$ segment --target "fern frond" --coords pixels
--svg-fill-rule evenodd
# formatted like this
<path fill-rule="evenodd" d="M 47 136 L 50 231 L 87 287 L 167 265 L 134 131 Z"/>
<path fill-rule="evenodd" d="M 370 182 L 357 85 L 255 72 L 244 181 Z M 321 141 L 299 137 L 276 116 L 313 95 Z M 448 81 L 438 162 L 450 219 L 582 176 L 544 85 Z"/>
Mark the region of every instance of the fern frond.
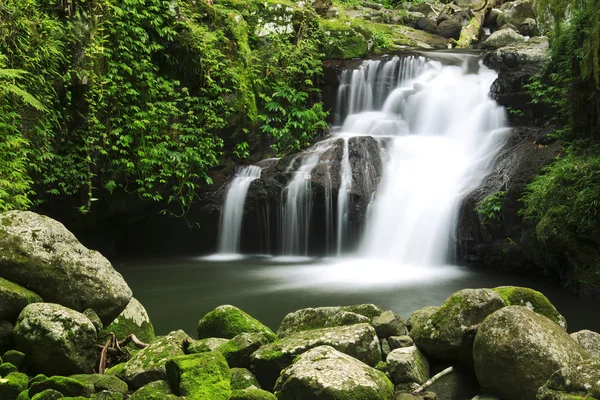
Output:
<path fill-rule="evenodd" d="M 27 105 L 32 107 L 39 111 L 46 111 L 46 107 L 38 100 L 35 97 L 24 90 L 13 84 L 6 84 L 2 89 L 8 93 L 18 97 L 21 101 Z"/>

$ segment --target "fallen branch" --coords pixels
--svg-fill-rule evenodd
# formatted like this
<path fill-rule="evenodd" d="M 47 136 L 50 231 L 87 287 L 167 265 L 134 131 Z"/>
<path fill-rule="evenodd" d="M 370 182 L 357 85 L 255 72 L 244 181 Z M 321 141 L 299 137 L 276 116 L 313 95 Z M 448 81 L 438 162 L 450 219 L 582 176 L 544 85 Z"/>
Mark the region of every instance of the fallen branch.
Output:
<path fill-rule="evenodd" d="M 458 40 L 454 42 L 454 47 L 459 48 L 467 48 L 471 43 L 479 40 L 479 34 L 484 21 L 485 17 L 489 10 L 495 2 L 485 0 L 483 7 L 473 11 L 473 16 L 467 25 L 462 28 L 460 36 Z"/>
<path fill-rule="evenodd" d="M 117 340 L 117 347 L 122 346 L 124 346 L 130 342 L 134 344 L 137 348 L 142 349 L 148 347 L 148 344 L 142 342 L 133 334 L 128 335 L 120 344 Z"/>
<path fill-rule="evenodd" d="M 102 375 L 105 373 L 106 369 L 107 359 L 107 355 L 109 347 L 114 340 L 114 334 L 110 337 L 109 337 L 102 349 L 100 359 L 98 371 L 99 374 Z"/>
<path fill-rule="evenodd" d="M 426 382 L 422 385 L 417 388 L 413 393 L 413 394 L 417 394 L 421 392 L 425 389 L 432 385 L 435 382 L 444 376 L 450 373 L 455 369 L 452 366 L 445 369 L 432 377 Z"/>
<path fill-rule="evenodd" d="M 148 344 L 141 342 L 133 333 L 128 336 L 121 342 L 117 339 L 115 333 L 111 332 L 106 335 L 108 338 L 105 345 L 96 345 L 99 350 L 101 351 L 98 369 L 98 374 L 104 374 L 109 363 L 109 357 L 118 361 L 129 358 L 130 356 L 128 350 L 124 351 L 121 347 L 126 345 L 129 343 L 133 343 L 137 348 L 142 349 L 146 348 Z"/>

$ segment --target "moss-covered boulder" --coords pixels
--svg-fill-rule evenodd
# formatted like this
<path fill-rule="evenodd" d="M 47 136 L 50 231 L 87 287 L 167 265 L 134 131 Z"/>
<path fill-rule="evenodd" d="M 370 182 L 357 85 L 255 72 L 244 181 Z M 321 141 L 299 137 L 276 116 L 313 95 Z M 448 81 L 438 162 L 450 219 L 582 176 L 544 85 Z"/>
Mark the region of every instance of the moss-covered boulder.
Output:
<path fill-rule="evenodd" d="M 296 333 L 284 338 L 279 341 L 263 346 L 251 355 L 251 369 L 255 374 L 263 389 L 271 389 L 281 370 L 291 364 L 295 357 L 312 348 L 324 345 L 328 345 L 369 365 L 374 366 L 381 360 L 381 351 L 376 333 L 372 326 L 365 323 L 353 325 L 319 329 Z"/>
<path fill-rule="evenodd" d="M 217 338 L 207 338 L 205 339 L 197 340 L 190 343 L 186 351 L 189 354 L 195 354 L 212 351 L 224 344 L 228 342 L 231 339 Z"/>
<path fill-rule="evenodd" d="M 236 336 L 232 339 L 218 347 L 216 351 L 222 353 L 230 367 L 237 367 L 246 368 L 250 366 L 250 358 L 251 354 L 262 346 L 272 342 L 271 338 L 263 333 L 243 333 Z"/>
<path fill-rule="evenodd" d="M 504 286 L 491 289 L 500 295 L 507 306 L 517 305 L 519 306 L 523 306 L 537 313 L 545 316 L 561 326 L 566 330 L 567 328 L 567 324 L 566 320 L 556 309 L 546 296 L 539 292 L 530 288 L 513 286 Z"/>
<path fill-rule="evenodd" d="M 484 45 L 485 47 L 494 49 L 506 46 L 512 44 L 526 41 L 524 37 L 510 28 L 498 30 L 485 40 Z"/>
<path fill-rule="evenodd" d="M 208 313 L 199 321 L 197 329 L 199 339 L 215 337 L 231 339 L 241 333 L 263 333 L 273 340 L 278 339 L 272 330 L 237 307 L 229 305 L 223 305 L 216 308 L 212 311 Z"/>
<path fill-rule="evenodd" d="M 253 386 L 259 388 L 260 388 L 260 384 L 252 372 L 247 369 L 243 368 L 231 368 L 231 378 L 230 382 L 232 390 L 241 390 L 249 388 Z"/>
<path fill-rule="evenodd" d="M 170 358 L 184 355 L 184 342 L 192 339 L 184 332 L 181 330 L 172 332 L 168 335 L 163 337 L 158 337 L 145 348 L 135 353 L 133 357 L 124 365 L 118 376 L 134 388 L 139 388 L 151 382 L 161 380 L 166 380 L 166 362 Z"/>
<path fill-rule="evenodd" d="M 175 400 L 179 398 L 175 395 L 174 395 L 171 387 L 168 381 L 163 380 L 152 382 L 140 388 L 132 394 L 129 400 Z"/>
<path fill-rule="evenodd" d="M 77 381 L 85 385 L 91 385 L 94 389 L 95 392 L 107 391 L 120 393 L 125 394 L 128 390 L 128 385 L 123 381 L 115 376 L 108 375 L 90 374 L 79 374 L 70 376 L 69 378 Z"/>
<path fill-rule="evenodd" d="M 372 323 L 376 331 L 379 338 L 387 338 L 391 336 L 399 336 L 407 334 L 405 323 L 401 316 L 393 312 L 388 310 L 373 318 Z"/>
<path fill-rule="evenodd" d="M 33 397 L 37 394 L 49 389 L 55 390 L 61 393 L 65 396 L 73 397 L 77 396 L 90 397 L 95 392 L 94 385 L 89 383 L 61 376 L 52 376 L 34 383 L 29 388 L 28 396 Z"/>
<path fill-rule="evenodd" d="M 0 377 L 4 377 L 14 372 L 19 372 L 18 368 L 16 366 L 9 362 L 5 362 L 0 365 Z"/>
<path fill-rule="evenodd" d="M 278 337 L 285 337 L 301 331 L 331 327 L 350 325 L 361 323 L 369 323 L 373 317 L 363 315 L 359 312 L 349 311 L 349 307 L 320 307 L 316 308 L 309 308 L 301 309 L 286 315 L 283 320 L 277 332 Z M 354 306 L 353 310 L 360 311 L 360 306 Z M 380 309 L 378 315 L 382 312 Z"/>
<path fill-rule="evenodd" d="M 410 347 L 414 345 L 414 341 L 411 337 L 407 335 L 402 335 L 404 336 L 391 336 L 387 338 L 387 341 L 389 345 L 391 350 L 397 349 L 398 348 Z"/>
<path fill-rule="evenodd" d="M 0 320 L 9 320 L 14 321 L 22 310 L 24 308 L 29 304 L 43 301 L 41 297 L 35 293 L 23 287 L 0 277 Z"/>
<path fill-rule="evenodd" d="M 230 382 L 231 376 L 231 372 L 223 355 L 217 352 L 208 352 L 197 354 L 175 357 L 167 361 L 166 368 L 168 380 L 176 395 L 183 396 L 190 400 L 228 400 L 231 394 Z"/>
<path fill-rule="evenodd" d="M 505 400 L 534 400 L 538 390 L 550 377 L 555 371 L 572 363 L 581 361 L 588 356 L 581 347 L 555 322 L 522 306 L 510 306 L 497 311 L 486 318 L 479 328 L 474 342 L 473 353 L 475 371 L 479 382 L 484 391 L 498 396 Z"/>
<path fill-rule="evenodd" d="M 335 59 L 348 59 L 366 56 L 373 48 L 374 43 L 371 39 L 369 34 L 355 25 L 349 20 L 322 20 L 321 25 L 327 36 L 325 50 L 326 58 Z"/>
<path fill-rule="evenodd" d="M 97 337 L 96 329 L 89 319 L 82 314 L 78 312 L 57 304 L 47 303 L 35 303 L 27 306 L 19 316 L 14 329 L 14 337 L 17 349 L 27 354 L 26 362 L 34 371 L 52 375 L 67 375 L 93 372 L 96 365 L 97 355 L 96 347 Z"/>
<path fill-rule="evenodd" d="M 576 332 L 572 333 L 571 336 L 587 353 L 591 357 L 600 357 L 600 334 L 589 330 L 583 330 Z"/>
<path fill-rule="evenodd" d="M 596 399 L 600 398 L 600 358 L 594 358 L 583 361 L 574 363 L 555 372 L 545 384 L 537 391 L 536 400 L 564 400 L 587 399 Z"/>
<path fill-rule="evenodd" d="M 391 351 L 386 360 L 387 365 L 387 369 L 394 384 L 407 383 L 414 382 L 420 384 L 425 383 L 429 378 L 430 374 L 428 361 L 418 349 L 415 345 L 411 347 L 399 348 Z"/>
<path fill-rule="evenodd" d="M 440 359 L 462 361 L 470 365 L 472 361 L 472 346 L 477 327 L 487 316 L 505 306 L 503 301 L 499 294 L 489 289 L 463 289 L 453 294 L 422 324 L 418 324 L 410 331 L 410 335 L 413 339 L 417 347 L 427 355 Z"/>
<path fill-rule="evenodd" d="M 357 399 L 390 400 L 394 391 L 394 387 L 385 374 L 371 367 L 352 357 L 342 353 L 329 346 L 319 346 L 308 351 L 297 358 L 294 363 L 283 371 L 275 386 L 275 392 L 278 400 L 303 400 L 324 399 L 353 400 Z"/>
<path fill-rule="evenodd" d="M 32 212 L 12 211 L 0 214 L 0 277 L 28 288 L 41 296 L 45 301 L 57 303 L 81 312 L 88 308 L 94 309 L 105 323 L 110 322 L 121 313 L 131 299 L 132 293 L 120 274 L 116 272 L 108 260 L 99 253 L 86 248 L 60 223 L 52 219 Z"/>
<path fill-rule="evenodd" d="M 63 399 L 65 398 L 62 393 L 56 390 L 52 389 L 47 389 L 43 391 L 31 397 L 30 396 L 31 400 L 54 400 Z M 82 397 L 77 397 L 77 400 L 85 398 L 85 397 L 80 396 Z"/>
<path fill-rule="evenodd" d="M 28 379 L 27 375 L 18 372 L 14 372 L 0 379 L 0 399 L 7 400 L 12 400 L 16 399 L 19 394 L 27 389 Z"/>
<path fill-rule="evenodd" d="M 12 364 L 18 368 L 21 368 L 25 361 L 25 357 L 26 357 L 24 353 L 16 350 L 9 350 L 3 354 L 1 358 L 3 362 L 11 363 Z"/>
<path fill-rule="evenodd" d="M 428 306 L 417 310 L 411 313 L 406 321 L 406 325 L 409 331 L 409 332 L 419 326 L 423 325 L 439 308 L 438 306 Z"/>
<path fill-rule="evenodd" d="M 155 337 L 154 328 L 145 309 L 137 299 L 131 297 L 131 299 L 127 306 L 118 317 L 102 330 L 101 336 L 103 336 L 110 332 L 114 332 L 116 336 L 120 341 L 132 334 L 136 336 L 141 341 L 145 343 L 151 342 Z"/>
<path fill-rule="evenodd" d="M 229 399 L 230 400 L 277 400 L 277 398 L 274 394 L 267 391 L 255 388 L 250 388 L 252 389 L 233 390 Z"/>

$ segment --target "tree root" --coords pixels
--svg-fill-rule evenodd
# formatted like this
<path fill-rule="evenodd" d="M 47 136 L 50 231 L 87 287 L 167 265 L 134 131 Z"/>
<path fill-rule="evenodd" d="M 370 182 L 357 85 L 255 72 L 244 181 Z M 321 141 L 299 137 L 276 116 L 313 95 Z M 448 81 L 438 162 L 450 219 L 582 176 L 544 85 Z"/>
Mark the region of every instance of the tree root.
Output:
<path fill-rule="evenodd" d="M 133 334 L 128 335 L 124 340 L 119 341 L 114 333 L 111 332 L 106 335 L 107 339 L 106 343 L 103 345 L 97 345 L 97 348 L 101 351 L 98 369 L 98 374 L 104 375 L 108 366 L 127 360 L 131 357 L 130 352 L 121 348 L 130 343 L 140 349 L 146 348 L 148 344 L 142 342 Z"/>

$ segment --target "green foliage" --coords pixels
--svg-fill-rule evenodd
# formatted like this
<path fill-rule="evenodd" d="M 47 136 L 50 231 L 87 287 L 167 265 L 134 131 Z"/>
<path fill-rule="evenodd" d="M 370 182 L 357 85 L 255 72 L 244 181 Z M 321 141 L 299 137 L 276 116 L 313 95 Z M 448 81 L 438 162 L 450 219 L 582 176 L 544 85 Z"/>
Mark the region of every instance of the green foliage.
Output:
<path fill-rule="evenodd" d="M 500 191 L 488 196 L 481 200 L 477 205 L 476 210 L 481 216 L 483 224 L 493 226 L 497 226 L 501 223 L 502 206 L 506 193 L 505 191 Z"/>

